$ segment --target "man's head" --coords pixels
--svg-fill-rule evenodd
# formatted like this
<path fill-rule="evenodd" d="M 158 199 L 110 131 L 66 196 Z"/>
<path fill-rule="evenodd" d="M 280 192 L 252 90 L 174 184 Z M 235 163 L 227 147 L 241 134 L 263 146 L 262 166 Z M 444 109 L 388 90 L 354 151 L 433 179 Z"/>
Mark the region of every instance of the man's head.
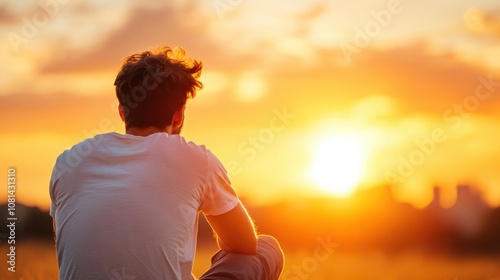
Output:
<path fill-rule="evenodd" d="M 186 57 L 184 49 L 180 48 L 161 47 L 153 51 L 148 51 L 128 56 L 124 61 L 115 81 L 116 93 L 120 106 L 120 113 L 127 129 L 134 128 L 146 128 L 151 127 L 163 129 L 177 122 L 174 132 L 180 132 L 183 119 L 183 112 L 187 99 L 195 97 L 197 89 L 202 89 L 202 84 L 198 79 L 201 73 L 202 65 L 201 61 L 197 61 Z"/>

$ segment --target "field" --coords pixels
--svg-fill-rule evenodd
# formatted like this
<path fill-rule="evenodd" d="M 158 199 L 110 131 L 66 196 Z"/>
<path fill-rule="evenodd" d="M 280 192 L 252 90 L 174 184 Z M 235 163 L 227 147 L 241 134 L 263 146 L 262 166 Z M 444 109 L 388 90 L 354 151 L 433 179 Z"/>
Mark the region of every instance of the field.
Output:
<path fill-rule="evenodd" d="M 307 279 L 316 280 L 328 279 L 359 280 L 369 279 L 398 280 L 438 279 L 443 280 L 500 280 L 500 259 L 464 258 L 449 258 L 416 254 L 397 255 L 392 257 L 377 253 L 349 254 L 341 252 L 340 248 L 319 258 L 314 253 L 314 249 L 288 253 L 285 247 L 286 263 L 284 273 L 280 279 L 287 280 Z M 16 272 L 11 272 L 7 270 L 6 256 L 8 249 L 5 243 L 0 246 L 2 257 L 2 268 L 0 272 L 0 279 L 22 279 L 26 280 L 43 279 L 57 279 L 57 261 L 53 245 L 48 243 L 30 242 L 16 246 Z M 198 249 L 194 272 L 198 277 L 209 265 L 213 248 Z"/>

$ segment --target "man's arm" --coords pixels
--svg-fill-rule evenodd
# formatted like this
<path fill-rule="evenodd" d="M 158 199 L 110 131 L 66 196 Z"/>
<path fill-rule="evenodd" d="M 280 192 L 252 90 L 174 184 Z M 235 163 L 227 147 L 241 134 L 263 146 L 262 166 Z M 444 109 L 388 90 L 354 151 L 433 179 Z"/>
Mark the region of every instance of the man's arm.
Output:
<path fill-rule="evenodd" d="M 235 208 L 224 214 L 213 216 L 206 216 L 209 223 L 217 235 L 219 247 L 223 250 L 228 252 L 244 254 L 257 254 L 257 237 L 253 223 L 240 201 Z"/>

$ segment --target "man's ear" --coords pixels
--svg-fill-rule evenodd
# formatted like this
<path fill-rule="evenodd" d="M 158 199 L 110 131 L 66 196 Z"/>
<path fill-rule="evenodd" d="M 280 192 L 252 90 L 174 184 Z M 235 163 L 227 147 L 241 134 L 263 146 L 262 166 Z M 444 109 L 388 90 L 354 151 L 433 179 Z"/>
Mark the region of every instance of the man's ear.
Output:
<path fill-rule="evenodd" d="M 186 105 L 184 104 L 176 110 L 173 116 L 172 121 L 172 127 L 175 129 L 179 128 L 183 123 L 184 117 L 184 113 Z"/>
<path fill-rule="evenodd" d="M 125 122 L 125 119 L 123 109 L 121 105 L 118 105 L 119 114 L 122 121 Z"/>

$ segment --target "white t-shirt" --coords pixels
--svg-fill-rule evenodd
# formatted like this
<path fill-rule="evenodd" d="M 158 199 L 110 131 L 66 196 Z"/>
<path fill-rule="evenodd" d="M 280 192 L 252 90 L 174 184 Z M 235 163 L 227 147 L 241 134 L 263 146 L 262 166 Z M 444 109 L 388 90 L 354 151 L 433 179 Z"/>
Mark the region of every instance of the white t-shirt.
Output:
<path fill-rule="evenodd" d="M 227 173 L 218 159 L 207 148 L 186 141 L 182 136 L 163 133 L 155 133 L 145 137 L 112 133 L 106 133 L 85 140 L 59 155 L 50 180 L 51 213 L 57 223 L 55 229 L 60 279 L 192 279 L 192 267 L 195 252 L 199 210 L 206 215 L 218 215 L 228 212 L 238 204 L 238 199 L 230 184 Z"/>

